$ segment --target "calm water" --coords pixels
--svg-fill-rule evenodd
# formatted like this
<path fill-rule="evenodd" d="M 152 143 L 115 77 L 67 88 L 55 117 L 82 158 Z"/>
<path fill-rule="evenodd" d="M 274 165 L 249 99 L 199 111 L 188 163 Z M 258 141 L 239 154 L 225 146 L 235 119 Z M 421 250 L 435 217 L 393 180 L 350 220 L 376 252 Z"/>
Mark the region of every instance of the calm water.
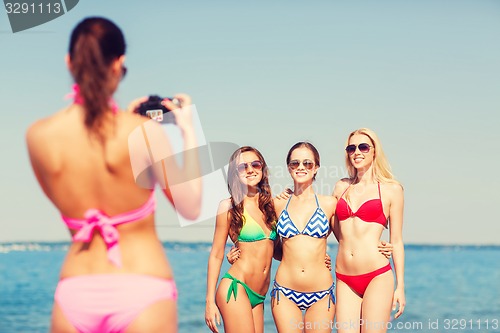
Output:
<path fill-rule="evenodd" d="M 486 246 L 482 247 L 468 246 L 419 246 L 411 245 L 406 247 L 406 272 L 405 276 L 407 305 L 406 310 L 402 318 L 392 322 L 394 332 L 500 332 L 500 247 Z M 58 280 L 58 272 L 67 248 L 66 243 L 2 243 L 0 247 L 0 333 L 47 332 L 49 324 L 54 291 Z M 179 293 L 179 332 L 208 332 L 204 322 L 206 268 L 210 247 L 209 243 L 168 243 L 165 247 L 174 270 Z M 265 318 L 265 332 L 275 332 L 272 316 L 266 299 Z M 330 246 L 329 253 L 334 259 L 337 246 Z M 229 268 L 225 262 L 222 273 Z M 273 275 L 277 265 L 276 261 L 273 265 Z"/>

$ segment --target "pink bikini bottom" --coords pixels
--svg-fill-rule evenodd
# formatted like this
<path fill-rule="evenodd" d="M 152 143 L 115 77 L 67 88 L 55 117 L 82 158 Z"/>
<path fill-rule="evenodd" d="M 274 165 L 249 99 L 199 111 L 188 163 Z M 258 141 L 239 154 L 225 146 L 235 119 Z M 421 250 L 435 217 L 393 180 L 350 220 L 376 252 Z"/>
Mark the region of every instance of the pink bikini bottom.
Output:
<path fill-rule="evenodd" d="M 59 281 L 55 294 L 55 300 L 66 317 L 79 332 L 94 333 L 111 332 L 115 333 L 124 332 L 129 324 L 135 319 L 140 312 L 157 301 L 166 300 L 177 301 L 177 290 L 173 279 L 164 279 L 147 275 L 131 274 L 100 274 L 98 275 L 85 275 L 66 278 Z"/>

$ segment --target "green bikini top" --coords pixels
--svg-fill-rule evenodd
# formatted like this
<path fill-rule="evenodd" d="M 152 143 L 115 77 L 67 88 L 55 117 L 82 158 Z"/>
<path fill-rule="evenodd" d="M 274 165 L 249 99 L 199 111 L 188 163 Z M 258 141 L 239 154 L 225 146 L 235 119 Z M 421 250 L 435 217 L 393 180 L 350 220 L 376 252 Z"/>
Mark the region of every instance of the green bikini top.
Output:
<path fill-rule="evenodd" d="M 244 223 L 237 240 L 239 242 L 253 242 L 262 240 L 267 239 L 274 241 L 277 236 L 275 228 L 271 231 L 268 237 L 266 236 L 264 231 L 260 225 L 245 211 L 243 213 Z"/>

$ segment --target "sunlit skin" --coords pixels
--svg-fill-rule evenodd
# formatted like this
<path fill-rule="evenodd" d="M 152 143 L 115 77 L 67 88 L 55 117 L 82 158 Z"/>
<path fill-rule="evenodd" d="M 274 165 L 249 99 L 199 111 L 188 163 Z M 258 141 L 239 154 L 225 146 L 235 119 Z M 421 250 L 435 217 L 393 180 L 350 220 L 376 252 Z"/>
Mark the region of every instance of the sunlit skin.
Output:
<path fill-rule="evenodd" d="M 111 54 L 109 61 L 104 61 L 105 50 L 100 47 L 100 32 L 106 32 L 113 23 L 101 24 L 103 18 L 88 18 L 84 31 L 77 38 L 79 43 L 84 36 L 92 36 L 94 43 L 82 42 L 82 47 L 97 58 L 91 61 L 86 52 L 74 52 L 66 57 L 67 66 L 79 88 L 80 101 L 75 97 L 74 103 L 55 113 L 32 124 L 26 134 L 28 150 L 34 173 L 43 191 L 62 216 L 83 221 L 89 209 L 98 210 L 111 217 L 138 209 L 153 195 L 152 190 L 138 186 L 133 176 L 129 146 L 129 135 L 147 122 L 146 118 L 134 113 L 140 99 L 136 99 L 129 107 L 130 112 L 122 112 L 102 105 L 93 109 L 100 120 L 100 126 L 85 122 L 90 113 L 83 97 L 88 92 L 108 102 L 122 80 L 125 55 Z M 94 229 L 88 240 L 78 240 L 71 243 L 60 271 L 61 281 L 74 277 L 78 282 L 87 277 L 100 275 L 108 277 L 128 278 L 132 275 L 153 277 L 173 283 L 173 271 L 168 261 L 165 250 L 156 233 L 154 211 L 147 215 L 116 226 L 121 265 L 116 265 L 108 260 L 108 247 L 101 233 Z M 126 327 L 125 333 L 144 332 L 177 332 L 177 306 L 175 297 L 164 297 L 145 305 L 133 318 L 126 318 L 122 321 L 130 320 Z M 181 133 L 184 147 L 183 161 L 193 169 L 198 169 L 198 160 L 193 148 L 198 146 L 192 120 L 192 112 L 190 106 L 181 110 L 172 110 Z M 198 216 L 201 203 L 202 184 L 197 171 L 191 183 L 176 192 L 175 210 L 185 218 L 193 219 Z M 76 332 L 75 323 L 61 304 L 55 300 L 52 313 L 51 332 Z M 160 174 L 153 165 L 150 173 L 144 173 L 148 183 L 155 183 L 167 176 L 176 175 L 183 177 L 188 174 L 185 168 L 173 162 L 171 168 Z M 155 123 L 147 133 L 153 137 L 161 137 L 162 141 L 150 140 L 161 147 L 162 156 L 172 155 L 169 141 L 160 125 Z M 99 320 L 108 320 L 111 311 L 78 304 L 78 311 L 95 313 Z M 168 185 L 164 183 L 163 191 L 167 199 L 173 204 L 172 194 Z M 191 98 L 184 94 L 176 94 L 186 107 L 191 104 Z M 149 161 L 149 152 L 145 149 L 137 152 L 141 159 Z M 124 304 L 122 313 L 134 308 L 139 304 Z M 79 229 L 69 225 L 68 234 L 75 235 Z M 95 85 L 110 88 L 92 90 L 90 82 Z M 99 69 L 99 75 L 92 74 L 95 69 Z M 166 102 L 169 109 L 174 105 L 170 102 Z M 120 44 L 118 36 L 115 44 Z M 106 49 L 115 47 L 107 45 Z"/>
<path fill-rule="evenodd" d="M 225 247 L 228 235 L 235 244 L 237 240 L 237 235 L 230 235 L 230 221 L 227 213 L 231 204 L 230 199 L 226 199 L 220 203 L 218 211 L 212 249 L 209 256 L 205 319 L 207 326 L 214 332 L 218 332 L 218 326 L 221 322 L 221 314 L 223 318 L 225 333 L 237 332 L 262 333 L 264 329 L 263 316 L 264 304 L 259 304 L 252 309 L 245 289 L 238 283 L 238 295 L 235 301 L 233 296 L 228 303 L 226 299 L 231 280 L 222 278 L 216 290 L 217 281 L 224 256 Z M 261 295 L 266 295 L 269 286 L 271 266 L 273 255 L 274 242 L 268 239 L 251 242 L 238 242 L 238 259 L 230 268 L 228 273 L 247 284 L 252 290 Z M 251 163 L 260 159 L 254 152 L 249 151 L 241 153 L 236 164 L 247 163 L 247 169 L 238 173 L 239 181 L 246 186 L 247 192 L 244 198 L 244 209 L 260 226 L 267 237 L 271 232 L 264 221 L 264 215 L 258 205 L 259 194 L 258 185 L 262 179 L 263 171 L 252 167 Z"/>
<path fill-rule="evenodd" d="M 403 268 L 404 270 L 404 251 L 402 239 L 403 204 L 403 189 L 398 183 L 380 183 L 381 196 L 384 215 L 390 220 L 390 241 L 393 245 L 393 258 L 396 270 L 397 288 L 394 292 L 393 271 L 388 271 L 375 277 L 368 286 L 363 297 L 355 293 L 347 284 L 337 279 L 337 310 L 336 319 L 338 323 L 359 322 L 360 318 L 366 322 L 381 323 L 389 321 L 391 310 L 398 302 L 400 306 L 395 317 L 401 316 L 405 305 Z M 388 259 L 379 255 L 378 244 L 384 228 L 381 224 L 367 222 L 354 215 L 340 222 L 335 218 L 335 232 L 338 237 L 339 245 L 335 268 L 337 272 L 347 275 L 358 275 L 373 271 L 387 265 Z M 354 134 L 349 140 L 348 144 L 358 145 L 366 142 L 371 146 L 368 152 L 362 153 L 358 146 L 354 153 L 348 156 L 350 163 L 357 171 L 357 176 L 355 180 L 343 179 L 337 183 L 333 194 L 337 201 L 349 187 L 347 200 L 353 212 L 357 211 L 361 205 L 370 200 L 379 198 L 378 184 L 373 175 L 373 167 L 375 156 L 374 142 L 365 134 Z M 385 325 L 366 325 L 359 327 L 340 324 L 338 332 L 386 332 Z"/>
<path fill-rule="evenodd" d="M 291 161 L 293 161 L 295 157 L 300 157 L 295 161 L 300 161 L 301 163 L 300 167 L 296 169 L 289 169 L 291 175 L 299 190 L 313 178 L 303 167 L 304 161 L 309 161 L 310 157 L 308 154 L 304 155 L 302 150 L 297 149 L 297 154 L 293 154 L 291 157 Z M 377 242 L 377 250 L 381 259 L 383 260 L 391 257 L 392 250 L 392 244 L 383 241 Z M 361 157 L 357 153 L 353 159 L 356 159 L 355 164 L 370 162 L 374 159 L 370 160 L 370 156 Z M 338 220 L 332 218 L 330 221 L 331 227 L 334 232 L 337 239 L 338 239 Z M 282 199 L 282 206 L 275 205 L 278 207 L 284 207 L 290 195 L 285 191 L 278 197 Z M 307 332 L 308 325 L 315 322 L 309 322 L 307 318 L 302 324 L 296 328 L 305 327 Z M 332 196 L 331 205 L 335 207 L 339 196 Z M 317 172 L 317 168 L 313 168 L 311 173 Z M 289 331 L 286 326 L 281 329 L 284 331 Z M 291 244 L 292 239 L 286 241 Z M 294 321 L 299 320 L 296 318 L 292 318 Z M 294 310 L 291 306 L 290 311 Z"/>
<path fill-rule="evenodd" d="M 216 230 L 214 236 L 214 241 L 209 259 L 209 264 L 207 280 L 207 294 L 205 320 L 208 327 L 214 332 L 218 332 L 218 327 L 220 323 L 221 313 L 224 320 L 224 327 L 226 332 L 263 332 L 264 328 L 263 319 L 263 304 L 258 305 L 252 309 L 245 290 L 238 284 L 238 297 L 236 301 L 232 298 L 227 303 L 227 291 L 231 281 L 227 279 L 222 279 L 217 290 L 215 288 L 220 271 L 226 241 L 229 236 L 233 242 L 236 242 L 237 247 L 232 249 L 228 255 L 228 259 L 233 265 L 229 271 L 231 275 L 246 283 L 253 290 L 262 295 L 266 295 L 269 287 L 270 277 L 270 271 L 273 254 L 276 260 L 281 260 L 280 244 L 278 239 L 274 243 L 268 240 L 264 240 L 252 242 L 237 242 L 238 235 L 230 235 L 229 222 L 226 213 L 230 205 L 230 199 L 221 202 L 216 223 Z M 235 164 L 241 167 L 238 176 L 240 182 L 246 186 L 247 191 L 244 201 L 244 209 L 262 228 L 267 236 L 271 232 L 264 222 L 264 216 L 258 206 L 258 186 L 262 179 L 263 174 L 261 169 L 252 167 L 252 163 L 260 159 L 253 151 L 242 152 Z M 322 266 L 330 272 L 331 266 L 330 257 L 323 253 Z M 273 201 L 275 205 L 283 200 L 275 198 Z M 246 165 L 246 169 L 242 166 Z"/>
<path fill-rule="evenodd" d="M 283 257 L 276 273 L 276 281 L 282 286 L 299 291 L 314 291 L 327 290 L 333 284 L 333 279 L 329 270 L 325 267 L 324 260 L 327 244 L 327 238 L 315 238 L 300 234 L 288 239 L 283 239 Z M 294 192 L 287 209 L 293 222 L 298 230 L 303 230 L 317 207 L 312 186 L 314 176 L 318 170 L 317 164 L 309 171 L 303 164 L 304 160 L 316 161 L 313 153 L 309 148 L 302 147 L 296 149 L 292 152 L 290 160 L 297 160 L 301 162 L 297 168 L 293 170 L 289 166 L 288 170 L 294 182 Z M 306 310 L 304 317 L 297 305 L 283 295 L 277 302 L 277 298 L 272 299 L 272 312 L 278 332 L 301 332 L 304 326 L 306 332 L 312 332 L 307 323 L 321 322 L 333 320 L 335 309 L 334 303 L 328 308 L 329 297 L 324 297 Z M 320 206 L 329 220 L 333 216 L 335 204 L 334 197 L 317 195 Z M 278 215 L 285 207 L 287 200 L 280 200 L 274 205 Z M 323 327 L 313 332 L 330 332 L 329 327 Z M 289 323 L 301 323 L 305 325 L 293 325 Z"/>

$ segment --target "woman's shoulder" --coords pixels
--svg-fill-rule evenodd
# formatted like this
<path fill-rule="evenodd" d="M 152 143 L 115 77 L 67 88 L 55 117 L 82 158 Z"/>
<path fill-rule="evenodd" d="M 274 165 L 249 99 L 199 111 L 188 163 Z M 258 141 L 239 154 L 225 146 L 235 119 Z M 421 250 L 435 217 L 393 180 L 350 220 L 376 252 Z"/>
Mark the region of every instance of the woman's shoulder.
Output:
<path fill-rule="evenodd" d="M 335 197 L 331 195 L 323 195 L 317 194 L 318 201 L 323 205 L 330 205 L 335 203 L 336 201 Z"/>
<path fill-rule="evenodd" d="M 128 146 L 129 152 L 135 156 L 140 156 L 146 153 L 149 155 L 149 151 L 144 151 L 145 145 L 152 144 L 151 149 L 153 149 L 153 154 L 159 156 L 169 156 L 171 153 L 171 148 L 170 141 L 165 131 L 162 127 L 161 124 L 156 121 L 137 114 L 126 112 L 120 112 L 118 116 L 116 137 L 120 143 Z"/>
<path fill-rule="evenodd" d="M 26 132 L 26 136 L 30 136 L 31 137 L 35 136 L 36 137 L 40 135 L 47 135 L 53 133 L 54 127 L 56 127 L 61 120 L 65 110 L 64 109 L 45 117 L 37 120 L 29 126 Z"/>
<path fill-rule="evenodd" d="M 284 209 L 286 204 L 287 204 L 288 200 L 280 197 L 274 197 L 273 199 L 273 203 L 275 208 L 275 212 L 279 213 L 278 214 Z"/>
<path fill-rule="evenodd" d="M 25 135 L 29 150 L 34 149 L 32 148 L 47 146 L 47 139 L 51 136 L 53 136 L 58 133 L 57 128 L 57 114 L 56 114 L 38 120 L 31 124 L 26 131 Z"/>
<path fill-rule="evenodd" d="M 381 189 L 382 195 L 397 196 L 402 196 L 404 193 L 404 189 L 401 183 L 398 183 L 400 182 L 393 180 L 395 181 L 390 182 L 380 183 L 380 187 Z"/>
<path fill-rule="evenodd" d="M 27 130 L 26 133 L 26 137 L 29 143 L 30 142 L 34 141 L 41 138 L 39 137 L 44 134 L 46 131 L 48 123 L 48 118 L 45 118 L 38 120 L 30 125 Z"/>
<path fill-rule="evenodd" d="M 227 198 L 222 200 L 219 202 L 218 210 L 218 214 L 222 213 L 227 212 L 230 210 L 232 204 L 231 202 L 231 198 Z"/>
<path fill-rule="evenodd" d="M 352 184 L 352 180 L 349 178 L 343 178 L 341 179 L 336 182 L 333 192 L 333 197 L 338 198 L 339 198 L 346 189 Z"/>
<path fill-rule="evenodd" d="M 128 112 L 119 112 L 120 123 L 123 127 L 125 129 L 129 131 L 133 130 L 141 126 L 146 123 L 148 124 L 148 129 L 150 127 L 154 129 L 158 129 L 162 126 L 157 122 L 148 118 L 135 113 Z"/>
<path fill-rule="evenodd" d="M 334 196 L 328 195 L 317 195 L 320 206 L 325 213 L 328 217 L 329 218 L 333 215 L 336 205 L 337 200 Z"/>
<path fill-rule="evenodd" d="M 337 181 L 336 186 L 341 187 L 347 187 L 351 185 L 353 181 L 351 178 L 346 178 L 348 177 L 344 178 L 343 178 Z"/>

